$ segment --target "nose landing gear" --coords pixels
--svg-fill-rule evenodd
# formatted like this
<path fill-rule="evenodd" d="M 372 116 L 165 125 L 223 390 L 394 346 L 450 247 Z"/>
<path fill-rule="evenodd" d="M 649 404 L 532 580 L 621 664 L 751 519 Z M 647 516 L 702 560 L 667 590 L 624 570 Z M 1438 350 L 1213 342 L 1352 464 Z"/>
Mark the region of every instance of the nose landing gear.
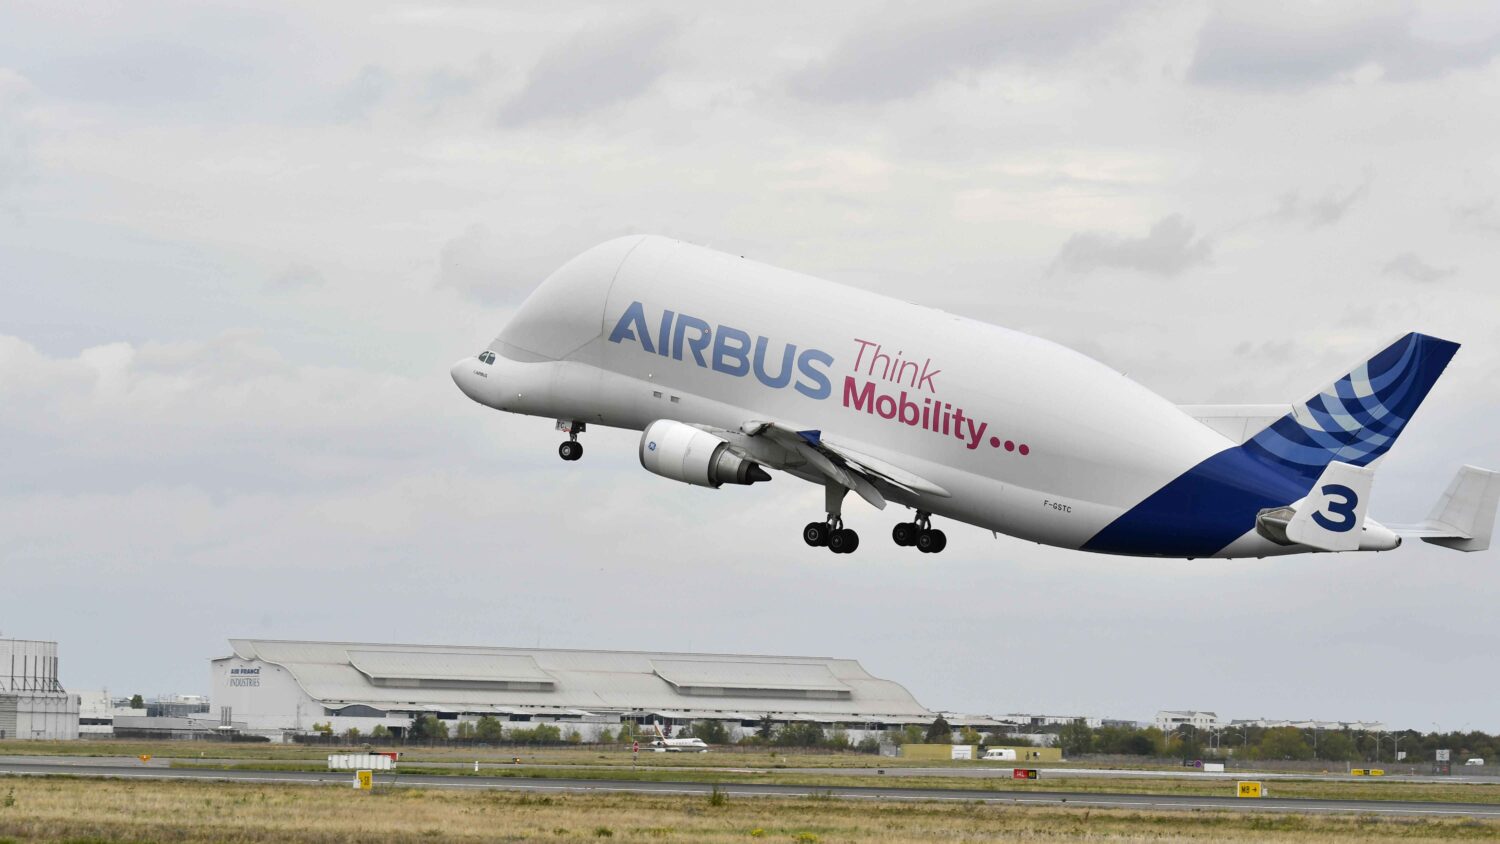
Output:
<path fill-rule="evenodd" d="M 583 445 L 577 441 L 578 434 L 586 431 L 586 423 L 559 419 L 557 423 L 557 430 L 565 432 L 569 435 L 569 440 L 560 444 L 558 448 L 559 456 L 566 461 L 575 461 L 581 458 L 583 454 Z"/>
<path fill-rule="evenodd" d="M 919 510 L 913 522 L 899 523 L 892 528 L 892 539 L 897 546 L 916 546 L 922 553 L 940 553 L 946 546 L 946 536 L 943 531 L 931 527 L 930 514 Z"/>

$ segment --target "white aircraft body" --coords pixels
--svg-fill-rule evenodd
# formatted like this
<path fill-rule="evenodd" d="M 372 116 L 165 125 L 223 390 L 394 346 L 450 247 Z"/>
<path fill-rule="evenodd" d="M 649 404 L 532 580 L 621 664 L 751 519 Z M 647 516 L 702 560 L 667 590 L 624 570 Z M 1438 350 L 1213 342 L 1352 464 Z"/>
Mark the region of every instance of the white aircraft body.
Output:
<path fill-rule="evenodd" d="M 705 753 L 709 751 L 709 746 L 700 738 L 667 738 L 659 724 L 653 723 L 656 738 L 650 742 L 653 752 L 690 752 Z"/>
<path fill-rule="evenodd" d="M 1415 332 L 1399 338 L 1303 402 L 1281 405 L 1179 407 L 1101 363 L 1043 339 L 669 239 L 638 235 L 609 241 L 580 254 L 544 281 L 484 352 L 454 364 L 451 376 L 469 398 L 492 409 L 555 419 L 570 438 L 558 448 L 565 461 L 582 456 L 578 436 L 590 423 L 642 431 L 638 454 L 645 469 L 674 480 L 713 488 L 768 480 L 773 469 L 825 486 L 826 517 L 804 527 L 805 542 L 844 554 L 858 547 L 858 534 L 844 524 L 843 502 L 849 490 L 878 509 L 895 502 L 916 512 L 891 530 L 895 544 L 940 552 L 947 539 L 931 518 L 943 517 L 1035 542 L 1094 552 L 1165 557 L 1253 557 L 1302 552 L 1394 549 L 1405 535 L 1466 552 L 1488 548 L 1500 494 L 1500 473 L 1464 466 L 1425 523 L 1389 528 L 1366 516 L 1374 462 L 1388 451 L 1459 345 Z"/>

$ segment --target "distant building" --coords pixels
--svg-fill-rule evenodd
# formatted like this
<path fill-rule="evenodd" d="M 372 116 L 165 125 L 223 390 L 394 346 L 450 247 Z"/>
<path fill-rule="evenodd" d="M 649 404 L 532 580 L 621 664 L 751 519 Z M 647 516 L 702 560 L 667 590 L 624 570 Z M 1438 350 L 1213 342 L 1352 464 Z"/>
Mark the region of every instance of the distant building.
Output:
<path fill-rule="evenodd" d="M 201 695 L 183 694 L 160 695 L 146 703 L 146 714 L 151 717 L 182 718 L 207 715 L 210 711 L 210 698 Z"/>
<path fill-rule="evenodd" d="M 80 692 L 79 732 L 82 738 L 102 738 L 120 735 L 139 737 L 154 737 L 153 732 L 181 732 L 178 722 L 152 719 L 184 719 L 196 715 L 200 721 L 209 720 L 209 698 L 199 695 L 161 695 L 138 708 L 131 707 L 129 698 L 110 696 L 106 690 Z M 217 725 L 215 718 L 215 723 L 206 728 L 210 733 Z"/>
<path fill-rule="evenodd" d="M 1231 722 L 1231 726 L 1240 726 L 1266 728 L 1292 727 L 1305 730 L 1345 731 L 1362 732 L 1387 732 L 1387 726 L 1382 722 L 1342 721 L 1270 719 L 1261 718 L 1259 719 L 1238 719 Z"/>
<path fill-rule="evenodd" d="M 232 639 L 232 654 L 211 661 L 211 699 L 221 721 L 277 741 L 327 722 L 337 734 L 354 727 L 366 735 L 378 725 L 402 735 L 417 716 L 432 715 L 453 725 L 490 716 L 513 728 L 548 723 L 588 739 L 620 725 L 661 723 L 669 732 L 697 720 L 716 720 L 735 738 L 757 731 L 765 720 L 778 727 L 801 721 L 844 729 L 852 741 L 905 725 L 929 726 L 937 717 L 898 683 L 872 676 L 856 660 L 835 658 L 319 642 Z M 995 723 L 989 719 L 962 717 L 962 725 L 983 729 Z"/>
<path fill-rule="evenodd" d="M 1182 711 L 1164 710 L 1157 713 L 1153 723 L 1155 727 L 1165 733 L 1169 733 L 1185 726 L 1190 726 L 1199 730 L 1208 731 L 1219 729 L 1223 725 L 1216 713 L 1207 711 Z"/>
<path fill-rule="evenodd" d="M 0 739 L 70 740 L 79 738 L 79 697 L 65 692 L 58 679 L 57 642 L 9 639 L 0 639 Z"/>
<path fill-rule="evenodd" d="M 1104 719 L 1096 717 L 1077 715 L 1057 715 L 1012 713 L 1001 716 L 998 719 L 1015 724 L 1019 729 L 1058 726 L 1081 722 L 1092 728 L 1098 728 L 1104 724 Z"/>

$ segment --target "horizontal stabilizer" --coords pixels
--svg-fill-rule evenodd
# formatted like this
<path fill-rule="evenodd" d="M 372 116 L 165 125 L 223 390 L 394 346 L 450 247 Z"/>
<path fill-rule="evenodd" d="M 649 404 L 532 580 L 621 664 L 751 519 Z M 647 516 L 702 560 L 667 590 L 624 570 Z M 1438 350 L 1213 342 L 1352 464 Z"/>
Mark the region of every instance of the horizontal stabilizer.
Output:
<path fill-rule="evenodd" d="M 1500 506 L 1500 472 L 1465 465 L 1458 472 L 1426 521 L 1417 525 L 1393 526 L 1392 530 L 1401 535 L 1420 538 L 1429 543 L 1466 552 L 1483 551 L 1490 547 L 1497 510 Z"/>
<path fill-rule="evenodd" d="M 1295 513 L 1286 526 L 1286 537 L 1293 542 L 1326 551 L 1351 551 L 1359 549 L 1374 473 L 1372 469 L 1334 461 L 1328 464 L 1305 499 L 1295 507 Z"/>

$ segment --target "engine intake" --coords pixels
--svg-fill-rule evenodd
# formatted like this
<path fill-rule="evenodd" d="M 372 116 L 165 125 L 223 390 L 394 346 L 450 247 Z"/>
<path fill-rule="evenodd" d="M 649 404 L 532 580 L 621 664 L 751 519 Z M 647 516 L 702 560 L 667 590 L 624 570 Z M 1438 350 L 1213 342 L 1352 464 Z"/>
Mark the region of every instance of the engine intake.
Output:
<path fill-rule="evenodd" d="M 685 483 L 716 488 L 725 483 L 746 485 L 771 479 L 770 475 L 757 463 L 741 458 L 730 449 L 727 441 L 706 431 L 672 420 L 657 420 L 644 429 L 639 448 L 640 462 L 644 468 L 655 474 Z"/>

